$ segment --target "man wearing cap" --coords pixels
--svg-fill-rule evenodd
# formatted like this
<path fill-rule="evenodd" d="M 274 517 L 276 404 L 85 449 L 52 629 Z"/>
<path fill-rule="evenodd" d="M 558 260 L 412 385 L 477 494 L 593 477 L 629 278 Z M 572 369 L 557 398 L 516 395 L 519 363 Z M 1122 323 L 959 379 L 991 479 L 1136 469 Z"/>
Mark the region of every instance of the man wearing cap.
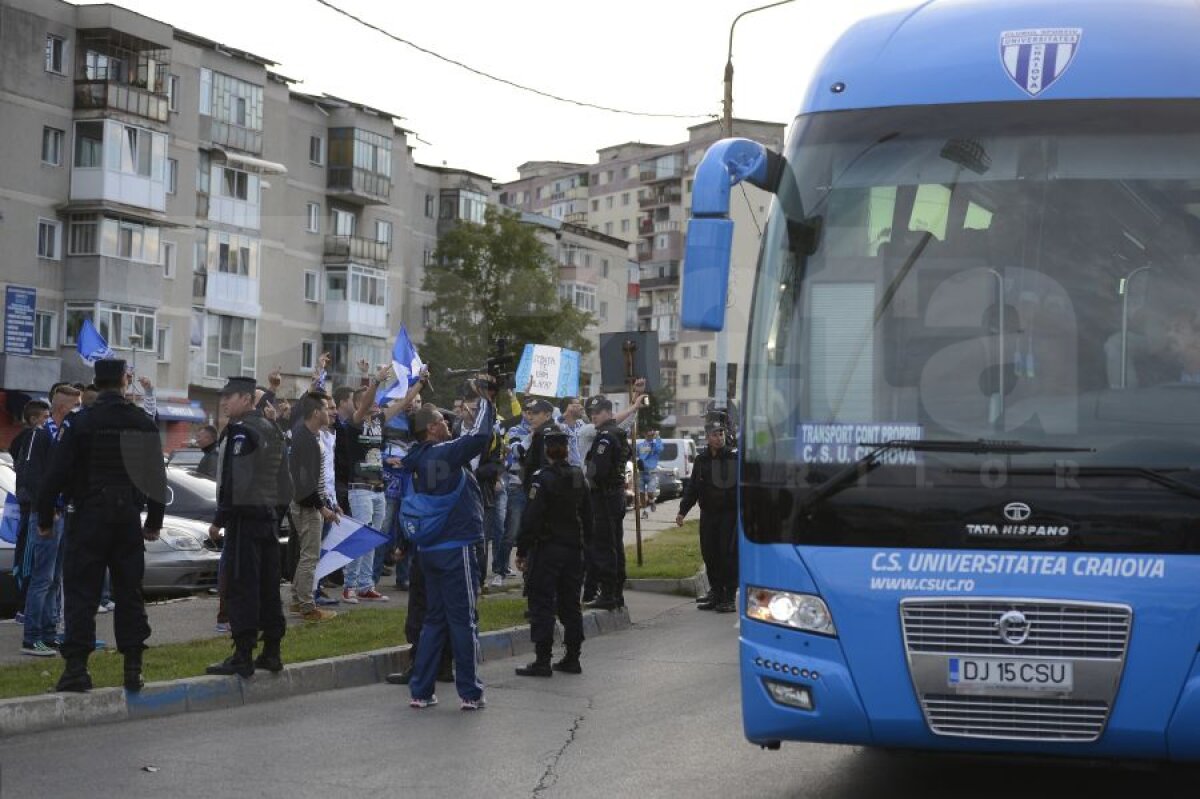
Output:
<path fill-rule="evenodd" d="M 726 442 L 726 416 L 710 416 L 705 426 L 707 446 L 696 458 L 687 487 L 682 498 L 676 521 L 681 526 L 689 510 L 698 502 L 700 506 L 700 544 L 710 586 L 710 593 L 698 603 L 698 609 L 722 612 L 735 612 L 738 580 L 737 551 L 737 449 Z"/>
<path fill-rule="evenodd" d="M 483 685 L 476 672 L 479 648 L 475 606 L 479 582 L 474 548 L 483 538 L 483 507 L 481 491 L 471 468 L 471 461 L 482 453 L 490 441 L 496 413 L 490 397 L 495 391 L 479 379 L 472 384 L 480 397 L 478 412 L 459 438 L 452 440 L 447 420 L 435 406 L 425 405 L 413 415 L 411 426 L 417 442 L 402 461 L 412 477 L 411 492 L 403 501 L 401 513 L 423 504 L 436 510 L 440 519 L 418 540 L 408 528 L 409 516 L 405 516 L 406 531 L 416 547 L 428 605 L 410 684 L 411 708 L 426 708 L 438 702 L 433 692 L 438 662 L 446 637 L 450 640 L 454 663 L 454 676 L 463 711 L 483 708 Z"/>
<path fill-rule="evenodd" d="M 584 635 L 579 599 L 583 578 L 583 548 L 592 541 L 593 518 L 589 492 L 581 470 L 568 463 L 568 434 L 561 431 L 550 431 L 543 434 L 547 465 L 532 476 L 528 503 L 522 518 L 520 535 L 517 542 L 517 566 L 526 573 L 531 626 L 531 640 L 535 643 L 536 661 L 515 671 L 520 676 L 551 677 L 554 670 L 575 674 L 581 673 L 579 658 Z M 563 659 L 550 665 L 556 615 L 563 625 L 566 653 Z"/>
<path fill-rule="evenodd" d="M 67 664 L 55 690 L 84 692 L 93 686 L 86 663 L 95 646 L 95 620 L 106 569 L 110 572 L 115 600 L 114 627 L 118 648 L 124 657 L 123 685 L 130 692 L 142 689 L 142 654 L 150 632 L 141 590 L 144 567 L 144 542 L 157 540 L 162 526 L 167 475 L 156 425 L 144 412 L 123 398 L 129 382 L 124 360 L 109 359 L 96 361 L 94 383 L 100 393 L 92 406 L 76 414 L 51 453 L 50 464 L 39 488 L 37 503 L 38 536 L 53 536 L 57 498 L 61 492 L 71 500 L 76 510 L 66 543 L 63 582 L 65 593 L 66 637 L 60 650 Z M 143 524 L 142 509 L 148 511 Z"/>
<path fill-rule="evenodd" d="M 596 435 L 586 457 L 586 472 L 591 488 L 591 500 L 594 516 L 594 531 L 591 564 L 595 572 L 599 591 L 597 598 L 588 605 L 592 608 L 612 610 L 624 606 L 623 589 L 625 578 L 625 558 L 623 535 L 625 465 L 630 456 L 626 436 L 613 417 L 611 401 L 600 395 L 590 397 L 584 407 L 596 429 Z"/>
<path fill-rule="evenodd" d="M 223 563 L 228 570 L 226 599 L 234 648 L 232 656 L 205 669 L 210 674 L 252 676 L 256 667 L 275 672 L 283 670 L 280 647 L 286 628 L 280 595 L 281 565 L 277 534 L 278 508 L 290 502 L 294 490 L 285 454 L 284 438 L 276 425 L 255 408 L 255 382 L 251 377 L 230 377 L 220 393 L 220 410 L 229 420 L 221 448 L 217 478 L 217 512 L 208 534 L 216 541 L 222 528 L 225 532 Z M 261 630 L 264 646 L 257 660 L 252 657 Z"/>

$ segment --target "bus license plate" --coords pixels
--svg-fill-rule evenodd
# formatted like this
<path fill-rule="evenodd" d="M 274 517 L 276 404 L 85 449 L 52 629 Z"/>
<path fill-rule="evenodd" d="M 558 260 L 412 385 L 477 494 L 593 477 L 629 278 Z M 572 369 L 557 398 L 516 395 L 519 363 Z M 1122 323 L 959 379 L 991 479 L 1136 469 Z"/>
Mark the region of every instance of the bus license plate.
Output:
<path fill-rule="evenodd" d="M 948 658 L 948 685 L 952 688 L 982 688 L 1013 689 L 1033 691 L 1069 692 L 1073 689 L 1073 663 L 1069 661 L 977 658 L 953 658 Z"/>

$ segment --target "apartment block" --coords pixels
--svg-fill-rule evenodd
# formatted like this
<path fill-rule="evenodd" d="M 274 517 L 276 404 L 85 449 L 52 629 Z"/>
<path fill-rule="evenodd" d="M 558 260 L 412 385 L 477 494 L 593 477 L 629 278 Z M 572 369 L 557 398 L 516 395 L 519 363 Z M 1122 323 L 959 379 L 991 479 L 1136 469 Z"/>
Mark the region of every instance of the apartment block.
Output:
<path fill-rule="evenodd" d="M 629 142 L 600 149 L 595 164 L 544 161 L 527 162 L 518 167 L 519 179 L 497 187 L 497 200 L 501 205 L 581 225 L 601 234 L 629 241 L 629 255 L 638 265 L 636 286 L 631 285 L 632 312 L 626 329 L 653 330 L 658 334 L 663 381 L 673 389 L 674 402 L 665 424 L 684 436 L 701 433 L 711 391 L 708 374 L 717 357 L 716 335 L 682 330 L 679 323 L 680 279 L 694 171 L 709 146 L 721 137 L 717 121 L 688 128 L 688 140 L 671 146 Z M 740 390 L 753 278 L 761 227 L 766 218 L 770 195 L 748 186 L 744 195 L 735 192 L 731 213 L 736 225 L 727 327 L 727 361 L 737 365 Z M 783 148 L 784 124 L 734 119 L 734 135 L 753 139 L 777 150 Z"/>

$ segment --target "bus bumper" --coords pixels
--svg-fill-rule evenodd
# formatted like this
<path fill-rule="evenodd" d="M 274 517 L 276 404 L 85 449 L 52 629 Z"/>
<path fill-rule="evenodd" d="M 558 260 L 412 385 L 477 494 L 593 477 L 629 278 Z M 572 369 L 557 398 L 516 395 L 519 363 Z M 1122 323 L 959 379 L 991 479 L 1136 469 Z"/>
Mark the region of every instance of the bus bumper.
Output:
<path fill-rule="evenodd" d="M 740 651 L 744 733 L 749 742 L 765 745 L 782 740 L 799 740 L 859 744 L 870 744 L 872 739 L 869 723 L 857 691 L 836 640 L 775 627 L 743 618 L 741 622 Z M 784 703 L 772 695 L 772 683 L 780 694 L 792 697 L 806 693 L 811 702 L 811 710 Z"/>

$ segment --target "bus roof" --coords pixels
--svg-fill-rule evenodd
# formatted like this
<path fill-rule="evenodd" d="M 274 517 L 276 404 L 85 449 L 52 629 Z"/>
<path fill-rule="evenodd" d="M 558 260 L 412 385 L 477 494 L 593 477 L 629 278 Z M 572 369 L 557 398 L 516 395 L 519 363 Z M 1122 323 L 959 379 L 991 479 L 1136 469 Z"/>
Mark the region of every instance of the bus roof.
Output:
<path fill-rule="evenodd" d="M 1200 6 L 1193 0 L 1090 0 L 931 0 L 914 9 L 873 17 L 856 24 L 841 37 L 822 62 L 803 102 L 801 113 L 893 106 L 1004 101 L 1131 98 L 1200 98 Z"/>

